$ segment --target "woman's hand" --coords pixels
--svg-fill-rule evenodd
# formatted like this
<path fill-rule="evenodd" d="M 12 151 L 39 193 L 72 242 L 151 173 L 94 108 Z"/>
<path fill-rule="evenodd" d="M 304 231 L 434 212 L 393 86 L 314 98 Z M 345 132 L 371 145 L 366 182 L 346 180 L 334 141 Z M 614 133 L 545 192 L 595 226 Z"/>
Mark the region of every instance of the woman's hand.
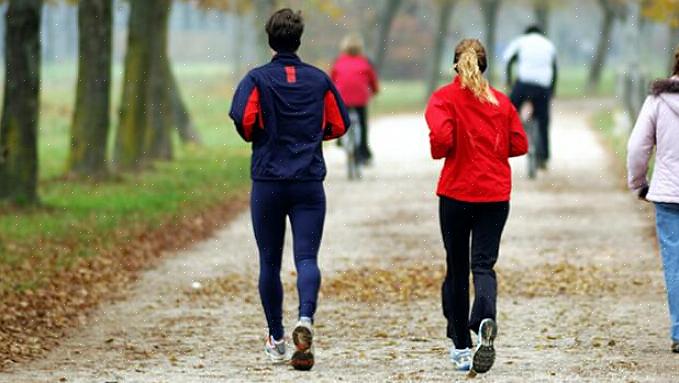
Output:
<path fill-rule="evenodd" d="M 647 185 L 637 190 L 637 196 L 639 199 L 640 200 L 648 202 L 647 198 L 646 197 L 648 193 L 649 189 L 649 186 Z"/>

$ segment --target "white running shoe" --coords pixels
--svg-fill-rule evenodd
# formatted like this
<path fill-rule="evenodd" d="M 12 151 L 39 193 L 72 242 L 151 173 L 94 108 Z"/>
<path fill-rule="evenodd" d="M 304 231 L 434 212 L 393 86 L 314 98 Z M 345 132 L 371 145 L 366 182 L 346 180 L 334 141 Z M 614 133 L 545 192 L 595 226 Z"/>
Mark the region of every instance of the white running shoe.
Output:
<path fill-rule="evenodd" d="M 286 346 L 284 338 L 278 341 L 273 338 L 273 336 L 269 335 L 266 340 L 265 349 L 266 354 L 273 363 L 283 363 L 286 359 Z"/>
<path fill-rule="evenodd" d="M 308 371 L 313 367 L 314 363 L 313 327 L 312 322 L 310 318 L 302 317 L 298 322 L 293 331 L 292 337 L 295 347 L 291 360 L 292 367 L 298 370 Z"/>
<path fill-rule="evenodd" d="M 456 349 L 453 345 L 450 349 L 450 360 L 454 365 L 457 371 L 469 371 L 471 367 L 472 354 L 470 348 L 460 349 Z"/>

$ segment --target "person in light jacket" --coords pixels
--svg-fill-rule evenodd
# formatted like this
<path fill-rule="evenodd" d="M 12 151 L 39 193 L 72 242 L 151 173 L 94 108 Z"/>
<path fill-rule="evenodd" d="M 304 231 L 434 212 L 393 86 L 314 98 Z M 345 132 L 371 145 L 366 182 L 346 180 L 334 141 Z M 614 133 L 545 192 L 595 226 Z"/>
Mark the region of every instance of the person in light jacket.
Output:
<path fill-rule="evenodd" d="M 637 193 L 640 198 L 654 203 L 656 210 L 656 227 L 664 269 L 668 298 L 671 326 L 672 352 L 679 353 L 679 46 L 675 53 L 675 63 L 672 77 L 654 82 L 651 91 L 643 106 L 628 143 L 628 186 Z M 650 183 L 647 176 L 649 168 L 649 164 L 654 148 L 656 152 L 653 173 Z"/>

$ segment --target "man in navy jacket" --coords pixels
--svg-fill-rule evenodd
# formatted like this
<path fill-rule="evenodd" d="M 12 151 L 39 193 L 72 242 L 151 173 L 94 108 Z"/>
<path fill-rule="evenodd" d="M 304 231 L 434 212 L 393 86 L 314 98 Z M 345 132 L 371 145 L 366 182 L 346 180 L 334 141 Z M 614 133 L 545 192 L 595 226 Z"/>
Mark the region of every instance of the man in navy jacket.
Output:
<path fill-rule="evenodd" d="M 233 99 L 230 115 L 243 139 L 252 143 L 253 150 L 251 168 L 252 185 L 251 200 L 252 221 L 260 257 L 259 290 L 269 330 L 265 351 L 273 362 L 283 362 L 286 354 L 282 318 L 283 290 L 280 278 L 280 273 L 286 221 L 288 216 L 293 230 L 295 263 L 298 273 L 297 284 L 300 301 L 299 320 L 292 334 L 295 347 L 291 362 L 296 369 L 309 369 L 314 365 L 313 344 L 313 320 L 321 278 L 317 258 L 322 236 L 326 205 L 323 183 L 326 173 L 321 142 L 343 136 L 349 127 L 349 118 L 343 102 L 332 82 L 323 71 L 301 61 L 295 53 L 300 45 L 304 26 L 301 14 L 288 9 L 282 9 L 272 15 L 266 26 L 270 46 L 276 53 L 271 62 L 248 73 L 239 85 Z"/>

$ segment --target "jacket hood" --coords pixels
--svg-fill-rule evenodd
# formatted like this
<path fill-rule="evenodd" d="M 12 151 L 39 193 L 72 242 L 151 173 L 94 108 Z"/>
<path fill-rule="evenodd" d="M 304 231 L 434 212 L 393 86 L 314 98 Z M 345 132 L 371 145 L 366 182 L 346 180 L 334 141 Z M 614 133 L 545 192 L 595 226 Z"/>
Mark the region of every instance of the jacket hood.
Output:
<path fill-rule="evenodd" d="M 669 79 L 656 80 L 652 85 L 651 90 L 651 94 L 661 99 L 675 114 L 679 116 L 679 77 L 673 77 Z"/>

